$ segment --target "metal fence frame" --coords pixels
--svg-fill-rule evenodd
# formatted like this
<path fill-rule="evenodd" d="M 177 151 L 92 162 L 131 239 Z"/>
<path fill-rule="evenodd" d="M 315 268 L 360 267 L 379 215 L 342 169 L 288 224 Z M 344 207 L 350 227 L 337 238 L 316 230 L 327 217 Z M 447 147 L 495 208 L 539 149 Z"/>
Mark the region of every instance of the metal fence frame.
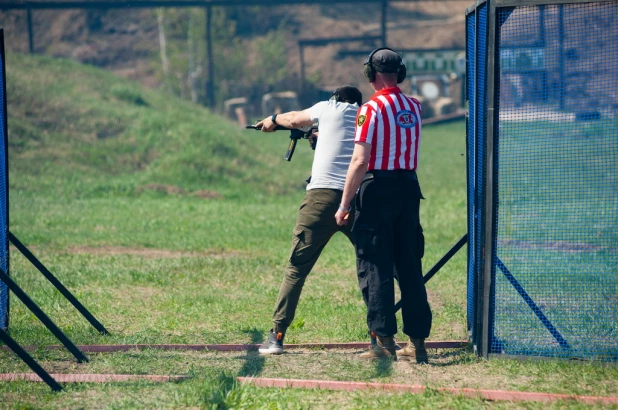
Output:
<path fill-rule="evenodd" d="M 0 244 L 1 252 L 5 257 L 6 261 L 6 273 L 9 274 L 9 242 L 8 238 L 9 216 L 8 167 L 8 135 L 7 114 L 6 91 L 6 69 L 5 58 L 4 35 L 4 30 L 0 28 L 0 43 L 1 77 L 0 104 L 0 110 L 3 110 L 0 114 L 4 120 L 0 132 L 2 148 L 4 151 L 4 168 L 3 172 L 4 176 L 2 183 L 5 189 L 5 201 L 0 210 L 6 217 L 5 225 L 0 227 L 3 231 L 4 242 Z M 6 313 L 5 317 L 0 317 L 0 329 L 7 329 L 9 324 L 10 299 L 8 287 L 1 281 L 0 285 L 5 289 L 4 302 L 6 305 Z"/>
<path fill-rule="evenodd" d="M 500 8 L 530 6 L 602 3 L 614 3 L 618 0 L 480 0 L 466 10 L 466 25 L 471 14 L 476 18 L 480 7 L 486 4 L 488 8 L 487 12 L 486 51 L 486 68 L 484 78 L 475 78 L 474 83 L 475 90 L 466 90 L 466 99 L 470 102 L 470 93 L 475 93 L 479 81 L 484 81 L 486 86 L 485 104 L 487 108 L 481 113 L 474 112 L 466 121 L 473 121 L 470 127 L 466 126 L 467 135 L 471 129 L 474 133 L 472 138 L 475 142 L 478 131 L 485 132 L 484 156 L 474 158 L 475 168 L 484 167 L 484 171 L 481 177 L 482 184 L 473 188 L 483 190 L 483 204 L 472 204 L 468 197 L 468 218 L 477 216 L 481 217 L 481 228 L 479 232 L 470 231 L 472 221 L 468 221 L 470 239 L 468 263 L 473 265 L 468 268 L 468 280 L 474 280 L 473 287 L 475 294 L 468 297 L 468 303 L 474 306 L 468 306 L 468 314 L 473 316 L 468 318 L 470 339 L 477 354 L 487 359 L 494 356 L 504 357 L 504 354 L 490 354 L 491 339 L 493 334 L 493 322 L 491 317 L 494 287 L 492 280 L 500 263 L 495 254 L 495 247 L 497 216 L 498 182 L 497 156 L 498 144 L 498 102 L 499 94 L 496 89 L 500 87 L 498 52 L 497 45 L 497 12 Z M 475 251 L 475 235 L 480 235 L 481 243 L 480 260 L 474 259 L 471 253 Z M 477 120 L 479 114 L 484 116 L 486 123 L 484 129 L 479 130 Z M 478 58 L 478 44 L 475 44 L 475 54 L 474 58 Z M 474 111 L 478 111 L 478 101 L 475 101 Z M 559 343 L 561 335 L 554 334 Z M 525 299 L 525 291 L 519 293 Z M 470 135 L 465 140 L 470 144 Z M 471 205 L 476 206 L 474 210 L 469 209 Z M 475 66 L 474 75 L 478 74 Z M 477 38 L 480 33 L 475 33 Z M 528 304 L 534 310 L 533 305 Z M 471 273 L 475 276 L 470 278 Z"/>

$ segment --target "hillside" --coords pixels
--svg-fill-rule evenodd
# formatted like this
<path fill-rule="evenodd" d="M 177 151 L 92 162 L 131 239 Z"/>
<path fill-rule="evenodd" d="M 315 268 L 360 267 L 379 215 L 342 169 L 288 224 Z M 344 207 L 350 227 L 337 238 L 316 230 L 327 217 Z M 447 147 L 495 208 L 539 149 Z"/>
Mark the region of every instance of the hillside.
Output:
<path fill-rule="evenodd" d="M 233 198 L 242 194 L 277 194 L 303 190 L 303 180 L 310 171 L 311 150 L 300 145 L 291 164 L 283 160 L 288 138 L 286 133 L 263 134 L 248 130 L 240 130 L 237 126 L 199 106 L 119 77 L 107 71 L 68 60 L 45 57 L 9 54 L 6 62 L 9 136 L 10 188 L 22 192 L 53 193 L 54 197 L 76 197 L 156 195 L 189 195 Z"/>
<path fill-rule="evenodd" d="M 284 49 L 274 51 L 282 54 L 286 63 L 287 79 L 272 86 L 266 86 L 258 81 L 252 85 L 259 93 L 267 92 L 272 88 L 293 89 L 299 87 L 300 63 L 298 39 L 350 36 L 380 36 L 381 5 L 368 3 L 359 5 L 352 4 L 308 5 L 269 7 L 228 7 L 214 15 L 215 37 L 220 37 L 223 30 L 235 35 L 235 43 L 214 48 L 217 87 L 223 99 L 251 93 L 251 88 L 237 89 L 239 81 L 226 78 L 232 70 L 221 67 L 222 63 L 240 57 L 229 54 L 239 47 L 243 48 L 241 66 L 250 66 L 263 52 L 263 43 L 256 42 L 272 30 L 280 30 L 285 40 Z M 159 49 L 159 34 L 155 9 L 97 10 L 75 10 L 62 11 L 38 10 L 32 14 L 35 27 L 35 49 L 37 53 L 68 58 L 101 67 L 150 87 L 163 87 L 163 79 Z M 387 11 L 387 44 L 394 48 L 462 48 L 464 44 L 464 12 L 469 3 L 461 1 L 390 2 Z M 328 90 L 345 83 L 359 86 L 366 95 L 372 93 L 362 75 L 362 57 L 341 58 L 338 53 L 343 50 L 370 50 L 380 44 L 356 42 L 305 48 L 306 77 L 318 87 Z M 27 52 L 28 48 L 25 11 L 8 11 L 0 14 L 0 26 L 6 29 L 7 48 L 11 51 Z M 186 30 L 188 9 L 165 9 L 165 26 L 170 53 L 187 47 Z M 203 77 L 207 70 L 204 56 L 203 31 L 203 14 L 194 10 L 196 32 L 202 31 L 196 38 L 197 70 Z M 188 82 L 186 62 L 180 63 L 177 57 L 171 58 L 170 63 L 179 67 L 172 75 Z M 201 89 L 206 88 L 202 79 Z"/>

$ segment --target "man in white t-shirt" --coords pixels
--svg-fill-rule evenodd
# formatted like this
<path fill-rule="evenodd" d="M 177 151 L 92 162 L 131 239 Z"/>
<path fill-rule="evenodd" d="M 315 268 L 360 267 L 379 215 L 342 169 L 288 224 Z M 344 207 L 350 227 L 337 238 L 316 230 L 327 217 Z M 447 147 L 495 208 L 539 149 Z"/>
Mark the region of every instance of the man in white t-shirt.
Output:
<path fill-rule="evenodd" d="M 318 122 L 319 141 L 316 146 L 310 182 L 307 187 L 306 195 L 300 207 L 295 228 L 293 232 L 292 249 L 286 268 L 273 315 L 273 327 L 270 332 L 269 339 L 258 349 L 261 354 L 283 354 L 283 340 L 286 331 L 293 319 L 305 280 L 331 237 L 337 232 L 342 232 L 352 241 L 351 227 L 353 220 L 348 225 L 338 226 L 334 216 L 340 204 L 347 172 L 354 148 L 355 124 L 357 111 L 362 103 L 362 93 L 354 86 L 343 86 L 336 89 L 328 101 L 322 101 L 303 111 L 293 111 L 268 117 L 256 124 L 264 132 L 272 132 L 277 125 L 289 128 L 300 128 Z M 352 211 L 349 216 L 354 216 Z"/>

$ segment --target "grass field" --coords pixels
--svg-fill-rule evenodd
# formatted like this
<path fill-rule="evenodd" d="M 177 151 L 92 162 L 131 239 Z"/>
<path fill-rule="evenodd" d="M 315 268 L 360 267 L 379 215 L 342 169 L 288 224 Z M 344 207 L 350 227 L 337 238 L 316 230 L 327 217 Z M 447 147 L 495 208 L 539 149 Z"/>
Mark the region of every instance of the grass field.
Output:
<path fill-rule="evenodd" d="M 10 144 L 10 228 L 112 333 L 101 337 L 24 258 L 12 249 L 11 275 L 76 344 L 163 343 L 260 343 L 268 335 L 272 311 L 290 245 L 291 233 L 313 155 L 308 146 L 299 146 L 291 163 L 282 160 L 288 137 L 282 133 L 266 135 L 245 131 L 199 107 L 147 90 L 98 70 L 66 61 L 11 55 L 7 60 Z M 355 351 L 304 350 L 275 357 L 261 357 L 252 351 L 239 353 L 138 351 L 89 355 L 90 363 L 78 364 L 68 352 L 39 349 L 32 354 L 49 372 L 184 375 L 192 378 L 178 383 L 143 382 L 65 385 L 65 391 L 55 395 L 42 383 L 0 382 L 0 408 L 484 408 L 581 408 L 586 406 L 568 401 L 553 403 L 496 403 L 439 393 L 436 388 L 446 386 L 595 395 L 618 395 L 618 368 L 603 364 L 548 361 L 482 360 L 468 349 L 431 351 L 428 367 L 401 362 L 362 362 Z M 366 341 L 365 310 L 356 284 L 353 248 L 340 234 L 327 247 L 307 283 L 294 321 L 285 343 Z M 455 123 L 425 128 L 422 141 L 419 177 L 426 199 L 420 206 L 426 237 L 425 271 L 466 232 L 465 124 Z M 466 253 L 464 247 L 427 285 L 435 320 L 431 340 L 466 339 Z M 387 382 L 425 385 L 431 388 L 423 395 L 370 392 L 264 389 L 236 384 L 235 376 L 251 376 Z M 11 334 L 21 345 L 46 345 L 59 343 L 15 297 L 11 300 Z M 29 372 L 28 367 L 7 350 L 0 350 L 0 372 Z"/>

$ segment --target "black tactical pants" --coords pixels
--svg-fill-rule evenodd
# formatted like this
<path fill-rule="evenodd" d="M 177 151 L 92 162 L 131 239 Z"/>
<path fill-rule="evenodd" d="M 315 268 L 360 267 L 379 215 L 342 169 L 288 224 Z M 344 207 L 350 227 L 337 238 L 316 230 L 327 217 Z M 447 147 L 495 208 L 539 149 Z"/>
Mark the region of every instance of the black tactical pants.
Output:
<path fill-rule="evenodd" d="M 394 305 L 394 272 L 397 272 L 402 301 L 403 332 L 412 338 L 428 338 L 431 328 L 432 316 L 423 279 L 421 261 L 424 251 L 424 239 L 419 214 L 421 191 L 416 175 L 413 171 L 374 171 L 367 174 L 356 197 L 356 211 L 353 232 L 356 247 L 358 280 L 363 297 L 367 306 L 367 322 L 369 330 L 382 337 L 390 337 L 397 333 L 397 326 Z"/>

